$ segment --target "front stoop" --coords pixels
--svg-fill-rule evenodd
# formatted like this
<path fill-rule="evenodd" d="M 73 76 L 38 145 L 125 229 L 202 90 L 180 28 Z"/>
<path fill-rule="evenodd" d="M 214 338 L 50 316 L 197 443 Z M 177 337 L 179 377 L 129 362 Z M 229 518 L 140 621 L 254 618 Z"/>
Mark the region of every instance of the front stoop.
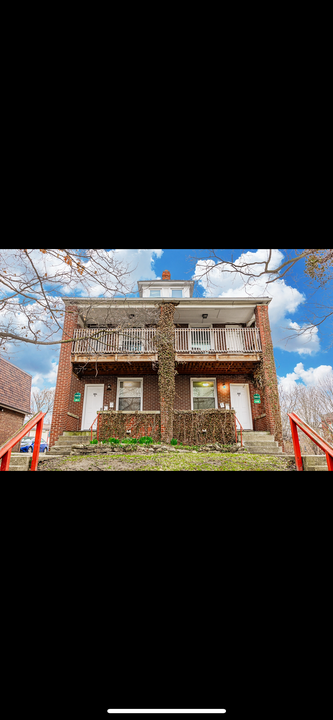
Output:
<path fill-rule="evenodd" d="M 88 431 L 79 431 L 75 432 L 64 432 L 62 436 L 58 439 L 50 449 L 50 454 L 58 456 L 65 456 L 70 455 L 72 447 L 75 444 L 80 443 L 89 445 L 90 443 L 91 433 Z M 97 437 L 96 436 L 96 432 L 93 432 L 93 438 Z"/>
<path fill-rule="evenodd" d="M 269 431 L 259 431 L 243 430 L 243 444 L 250 454 L 283 455 L 282 449 L 275 440 L 273 435 L 270 434 Z M 241 436 L 240 431 L 238 431 L 238 439 L 240 442 Z"/>

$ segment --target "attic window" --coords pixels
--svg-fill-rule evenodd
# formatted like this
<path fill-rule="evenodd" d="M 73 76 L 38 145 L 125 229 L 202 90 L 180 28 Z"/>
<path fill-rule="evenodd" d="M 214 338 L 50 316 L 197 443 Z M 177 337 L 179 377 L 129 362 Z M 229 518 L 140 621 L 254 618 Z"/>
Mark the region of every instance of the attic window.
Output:
<path fill-rule="evenodd" d="M 153 289 L 155 290 L 150 290 L 150 297 L 154 298 L 158 298 L 161 297 L 161 290 L 159 289 Z"/>
<path fill-rule="evenodd" d="M 183 294 L 182 295 L 183 291 L 182 289 L 173 289 L 172 292 L 172 297 L 175 298 L 182 298 Z"/>

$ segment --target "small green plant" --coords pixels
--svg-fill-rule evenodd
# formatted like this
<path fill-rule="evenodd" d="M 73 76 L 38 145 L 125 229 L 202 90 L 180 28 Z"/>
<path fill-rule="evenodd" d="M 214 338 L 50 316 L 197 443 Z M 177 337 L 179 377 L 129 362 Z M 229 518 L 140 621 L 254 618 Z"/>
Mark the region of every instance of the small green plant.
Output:
<path fill-rule="evenodd" d="M 120 444 L 120 440 L 116 438 L 109 438 L 108 441 L 110 444 L 116 445 Z"/>
<path fill-rule="evenodd" d="M 174 446 L 178 445 L 178 440 L 174 438 L 172 439 L 170 444 L 173 446 Z"/>
<path fill-rule="evenodd" d="M 121 440 L 121 444 L 127 444 L 125 445 L 131 444 L 135 444 L 139 441 L 135 438 L 127 437 Z"/>
<path fill-rule="evenodd" d="M 96 439 L 92 439 L 94 440 L 90 441 L 90 444 L 95 445 L 99 444 L 98 443 L 98 440 Z"/>
<path fill-rule="evenodd" d="M 153 443 L 154 442 L 152 438 L 149 436 L 144 436 L 139 439 L 139 444 L 144 445 L 149 445 Z"/>

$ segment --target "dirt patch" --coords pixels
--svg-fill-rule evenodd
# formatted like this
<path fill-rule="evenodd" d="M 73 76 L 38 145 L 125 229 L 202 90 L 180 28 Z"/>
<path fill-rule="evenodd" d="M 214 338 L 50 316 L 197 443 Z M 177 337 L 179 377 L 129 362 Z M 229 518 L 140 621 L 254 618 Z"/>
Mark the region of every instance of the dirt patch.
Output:
<path fill-rule="evenodd" d="M 295 463 L 289 458 L 278 456 L 255 455 L 235 453 L 207 453 L 187 452 L 189 453 L 146 454 L 142 455 L 128 454 L 95 455 L 91 456 L 74 456 L 62 457 L 51 460 L 41 461 L 38 466 L 38 471 L 72 471 L 76 472 L 91 471 L 109 472 L 140 471 L 180 471 L 184 472 L 203 471 L 233 471 L 254 472 L 290 471 L 295 469 Z"/>

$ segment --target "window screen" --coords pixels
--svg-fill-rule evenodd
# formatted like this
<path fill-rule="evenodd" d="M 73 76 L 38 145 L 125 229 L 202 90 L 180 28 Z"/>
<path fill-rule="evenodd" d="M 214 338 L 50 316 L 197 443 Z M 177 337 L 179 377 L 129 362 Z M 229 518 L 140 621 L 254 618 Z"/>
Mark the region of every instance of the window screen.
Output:
<path fill-rule="evenodd" d="M 193 410 L 215 409 L 215 390 L 214 381 L 193 381 Z"/>
<path fill-rule="evenodd" d="M 142 381 L 128 380 L 119 382 L 119 411 L 130 411 L 134 412 L 139 411 L 143 408 L 141 407 L 142 385 Z"/>
<path fill-rule="evenodd" d="M 176 290 L 172 290 L 172 297 L 175 298 L 182 298 L 183 294 L 183 293 L 182 289 L 174 289 Z"/>
<path fill-rule="evenodd" d="M 150 290 L 150 297 L 160 297 L 161 295 L 161 290 Z"/>

